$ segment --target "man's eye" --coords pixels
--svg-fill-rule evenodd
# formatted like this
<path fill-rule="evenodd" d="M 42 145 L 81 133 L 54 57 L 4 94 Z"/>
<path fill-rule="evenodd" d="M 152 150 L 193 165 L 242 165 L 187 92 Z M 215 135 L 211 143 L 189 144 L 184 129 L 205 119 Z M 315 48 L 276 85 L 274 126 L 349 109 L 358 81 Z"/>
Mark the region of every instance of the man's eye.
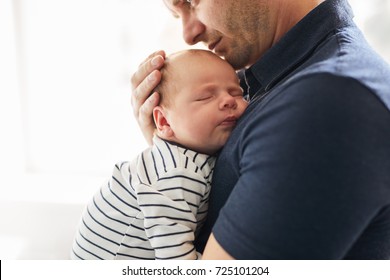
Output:
<path fill-rule="evenodd" d="M 187 3 L 192 7 L 196 6 L 195 5 L 195 1 L 191 0 L 185 0 L 186 4 Z"/>

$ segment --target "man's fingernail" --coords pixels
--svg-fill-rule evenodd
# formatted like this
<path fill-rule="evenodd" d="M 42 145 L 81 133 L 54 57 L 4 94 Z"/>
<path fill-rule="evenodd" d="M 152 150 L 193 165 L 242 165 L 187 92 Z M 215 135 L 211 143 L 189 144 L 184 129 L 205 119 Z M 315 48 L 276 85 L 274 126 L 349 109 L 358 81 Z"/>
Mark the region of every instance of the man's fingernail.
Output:
<path fill-rule="evenodd" d="M 154 66 L 158 66 L 160 64 L 161 56 L 157 56 L 153 58 L 151 62 L 152 65 Z"/>
<path fill-rule="evenodd" d="M 148 76 L 148 80 L 152 82 L 154 82 L 156 79 L 154 71 L 153 73 L 152 73 Z"/>

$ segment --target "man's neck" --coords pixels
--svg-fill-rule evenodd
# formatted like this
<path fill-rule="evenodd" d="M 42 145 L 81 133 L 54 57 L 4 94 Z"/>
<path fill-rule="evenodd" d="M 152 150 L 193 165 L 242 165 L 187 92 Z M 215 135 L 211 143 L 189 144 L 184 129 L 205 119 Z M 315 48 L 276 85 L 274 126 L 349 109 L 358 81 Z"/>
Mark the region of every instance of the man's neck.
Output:
<path fill-rule="evenodd" d="M 303 18 L 315 8 L 326 0 L 302 0 L 298 1 L 294 0 L 278 0 L 273 2 L 274 7 L 278 12 L 276 13 L 277 21 L 277 25 L 272 45 L 274 45 L 293 27 Z"/>

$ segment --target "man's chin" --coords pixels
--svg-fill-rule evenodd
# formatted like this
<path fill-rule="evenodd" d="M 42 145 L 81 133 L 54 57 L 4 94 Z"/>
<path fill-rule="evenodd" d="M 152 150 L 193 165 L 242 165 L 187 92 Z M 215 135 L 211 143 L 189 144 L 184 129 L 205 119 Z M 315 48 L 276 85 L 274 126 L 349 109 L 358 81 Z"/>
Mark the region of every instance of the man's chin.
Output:
<path fill-rule="evenodd" d="M 230 56 L 227 54 L 223 55 L 225 56 L 220 56 L 223 57 L 235 70 L 239 70 L 244 68 L 248 65 L 240 59 L 236 57 Z"/>

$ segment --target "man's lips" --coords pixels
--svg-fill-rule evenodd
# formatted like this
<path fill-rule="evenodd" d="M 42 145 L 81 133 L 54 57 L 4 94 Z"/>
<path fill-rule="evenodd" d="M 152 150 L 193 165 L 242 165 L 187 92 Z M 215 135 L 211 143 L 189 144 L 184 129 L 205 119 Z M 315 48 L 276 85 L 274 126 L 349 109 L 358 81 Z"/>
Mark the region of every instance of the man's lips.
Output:
<path fill-rule="evenodd" d="M 221 38 L 216 41 L 208 45 L 209 50 L 212 51 L 216 48 L 217 44 L 221 41 Z"/>

